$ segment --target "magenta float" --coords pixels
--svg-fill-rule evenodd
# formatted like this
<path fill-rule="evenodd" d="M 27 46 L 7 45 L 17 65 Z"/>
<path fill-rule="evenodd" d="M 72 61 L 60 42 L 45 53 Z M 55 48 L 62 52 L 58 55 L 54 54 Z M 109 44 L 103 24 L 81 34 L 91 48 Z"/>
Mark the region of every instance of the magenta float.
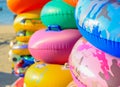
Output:
<path fill-rule="evenodd" d="M 29 42 L 29 47 L 28 45 L 29 50 L 33 57 L 37 60 L 41 60 L 48 63 L 52 63 L 63 64 L 68 61 L 68 58 L 72 49 L 72 48 L 76 42 L 81 36 L 78 30 L 76 29 L 68 29 L 66 30 L 58 30 L 60 31 L 51 30 L 45 31 L 47 30 L 40 30 L 34 33 L 31 38 Z"/>

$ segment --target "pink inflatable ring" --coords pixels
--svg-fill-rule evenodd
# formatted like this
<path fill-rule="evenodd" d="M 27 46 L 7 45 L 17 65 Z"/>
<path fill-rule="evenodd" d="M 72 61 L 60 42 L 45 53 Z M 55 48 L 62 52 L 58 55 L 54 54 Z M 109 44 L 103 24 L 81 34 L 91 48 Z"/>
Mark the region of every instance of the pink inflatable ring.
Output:
<path fill-rule="evenodd" d="M 71 53 L 69 60 L 70 69 L 74 79 L 78 86 L 79 87 L 120 87 L 120 58 L 115 57 L 108 54 L 98 49 L 93 46 L 88 42 L 85 39 L 81 38 L 75 45 Z M 80 85 L 82 84 L 83 86 Z"/>

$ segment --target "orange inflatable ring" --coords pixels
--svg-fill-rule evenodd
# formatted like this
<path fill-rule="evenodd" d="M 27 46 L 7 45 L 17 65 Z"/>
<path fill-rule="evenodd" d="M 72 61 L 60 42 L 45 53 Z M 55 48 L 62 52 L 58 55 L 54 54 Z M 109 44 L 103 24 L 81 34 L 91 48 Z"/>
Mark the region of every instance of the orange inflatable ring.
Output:
<path fill-rule="evenodd" d="M 65 2 L 75 7 L 76 7 L 77 2 L 79 1 L 77 0 L 64 0 L 64 2 Z"/>
<path fill-rule="evenodd" d="M 42 8 L 48 1 L 51 1 L 49 0 L 7 0 L 7 5 L 10 10 L 14 13 L 16 14 L 20 14 L 25 12 L 32 11 L 33 10 Z"/>

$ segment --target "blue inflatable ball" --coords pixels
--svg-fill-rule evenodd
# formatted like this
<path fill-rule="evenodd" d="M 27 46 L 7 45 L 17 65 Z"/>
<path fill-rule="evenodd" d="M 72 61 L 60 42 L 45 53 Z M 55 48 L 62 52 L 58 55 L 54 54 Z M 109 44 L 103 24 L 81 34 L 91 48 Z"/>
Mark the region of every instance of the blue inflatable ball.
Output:
<path fill-rule="evenodd" d="M 76 8 L 75 15 L 77 25 L 79 29 L 79 30 L 84 37 L 91 43 L 98 48 L 110 54 L 120 58 L 120 0 L 79 0 L 79 1 Z"/>

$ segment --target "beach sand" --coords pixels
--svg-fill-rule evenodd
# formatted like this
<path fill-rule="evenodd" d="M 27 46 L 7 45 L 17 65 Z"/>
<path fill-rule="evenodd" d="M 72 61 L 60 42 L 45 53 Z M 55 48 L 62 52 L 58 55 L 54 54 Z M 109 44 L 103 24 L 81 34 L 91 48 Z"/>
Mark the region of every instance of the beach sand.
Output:
<path fill-rule="evenodd" d="M 11 71 L 11 63 L 8 58 L 8 53 L 10 49 L 9 44 L 11 40 L 15 39 L 15 32 L 12 25 L 0 25 L 0 87 L 10 87 L 6 85 L 10 85 L 14 83 L 14 81 L 19 77 L 17 77 L 12 74 L 11 73 L 12 69 Z"/>

